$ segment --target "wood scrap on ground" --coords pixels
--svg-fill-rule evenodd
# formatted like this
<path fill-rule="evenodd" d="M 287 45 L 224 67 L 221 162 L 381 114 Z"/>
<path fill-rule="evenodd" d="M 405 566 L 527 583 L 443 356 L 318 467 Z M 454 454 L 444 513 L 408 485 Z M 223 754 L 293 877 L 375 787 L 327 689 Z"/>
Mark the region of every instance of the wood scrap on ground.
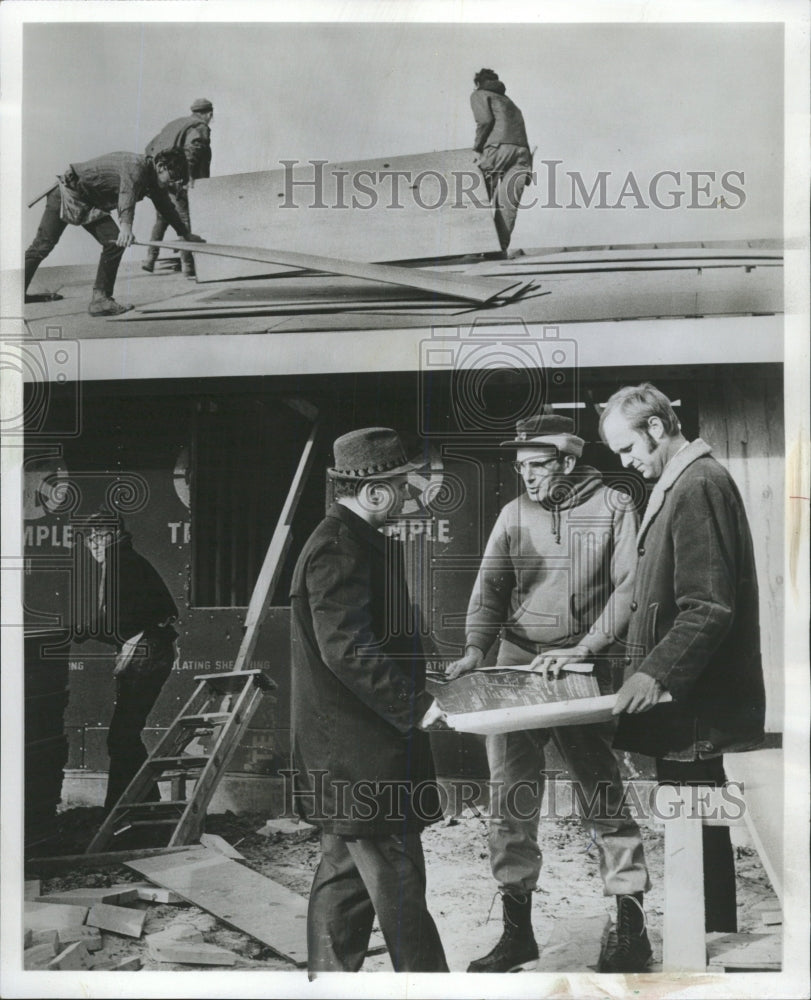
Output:
<path fill-rule="evenodd" d="M 577 917 L 556 921 L 546 943 L 541 950 L 537 968 L 543 972 L 578 972 L 597 971 L 603 949 L 607 940 L 612 923 L 606 913 L 592 916 Z"/>
<path fill-rule="evenodd" d="M 777 933 L 737 933 L 733 934 L 711 933 L 707 935 L 707 951 L 709 959 L 709 968 L 722 967 L 726 972 L 743 971 L 779 971 L 782 967 L 782 936 Z"/>
<path fill-rule="evenodd" d="M 127 867 L 171 890 L 233 927 L 249 935 L 299 966 L 305 965 L 307 955 L 306 932 L 307 900 L 264 876 L 229 859 L 208 850 L 206 858 L 194 852 L 164 857 L 156 857 L 127 862 Z"/>

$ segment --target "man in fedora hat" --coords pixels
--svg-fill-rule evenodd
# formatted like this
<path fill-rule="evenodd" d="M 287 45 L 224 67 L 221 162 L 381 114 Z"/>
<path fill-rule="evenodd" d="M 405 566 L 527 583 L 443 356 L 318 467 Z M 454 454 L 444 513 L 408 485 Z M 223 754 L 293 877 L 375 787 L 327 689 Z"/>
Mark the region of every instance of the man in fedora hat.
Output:
<path fill-rule="evenodd" d="M 416 619 L 407 591 L 400 544 L 380 531 L 389 519 L 396 517 L 409 495 L 408 473 L 421 464 L 409 461 L 397 434 L 392 429 L 373 427 L 347 433 L 334 442 L 335 466 L 328 470 L 336 499 L 302 549 L 291 583 L 292 659 L 293 798 L 300 817 L 321 828 L 321 857 L 310 893 L 308 913 L 308 967 L 310 971 L 357 971 L 363 963 L 376 913 L 395 971 L 448 971 L 443 948 L 425 899 L 425 869 L 420 837 L 422 827 L 442 817 L 428 735 L 422 729 L 441 714 L 425 688 L 425 672 Z"/>
<path fill-rule="evenodd" d="M 516 452 L 515 467 L 523 482 L 523 494 L 502 509 L 488 542 L 467 611 L 465 655 L 449 667 L 450 679 L 481 667 L 491 645 L 499 637 L 498 666 L 527 665 L 555 675 L 570 662 L 594 662 L 602 691 L 610 690 L 610 669 L 600 655 L 607 653 L 628 622 L 635 558 L 636 515 L 628 497 L 605 486 L 598 470 L 578 463 L 585 443 L 569 418 L 546 413 L 518 422 L 516 438 L 501 445 Z M 617 896 L 617 945 L 603 958 L 602 971 L 641 971 L 651 958 L 641 902 L 649 884 L 640 832 L 623 805 L 623 784 L 611 746 L 613 727 L 610 723 L 498 734 L 485 737 L 491 783 L 490 853 L 492 870 L 502 896 L 504 932 L 493 950 L 467 967 L 471 972 L 504 972 L 533 965 L 539 955 L 531 924 L 531 894 L 537 887 L 542 857 L 537 838 L 544 783 L 544 747 L 551 740 L 565 762 L 572 779 L 583 824 L 599 850 L 604 894 Z M 521 810 L 509 807 L 519 786 Z"/>
<path fill-rule="evenodd" d="M 194 100 L 190 108 L 192 114 L 170 121 L 146 146 L 146 154 L 153 157 L 164 149 L 180 149 L 186 158 L 188 171 L 188 186 L 193 186 L 195 179 L 210 177 L 211 151 L 210 124 L 214 113 L 213 104 L 206 97 Z M 191 231 L 187 186 L 179 183 L 170 194 L 178 214 Z M 170 223 L 158 209 L 150 238 L 154 241 L 162 241 Z M 193 255 L 183 250 L 180 255 L 184 274 L 190 278 L 196 277 Z M 149 247 L 142 269 L 152 274 L 160 250 L 155 247 Z"/>

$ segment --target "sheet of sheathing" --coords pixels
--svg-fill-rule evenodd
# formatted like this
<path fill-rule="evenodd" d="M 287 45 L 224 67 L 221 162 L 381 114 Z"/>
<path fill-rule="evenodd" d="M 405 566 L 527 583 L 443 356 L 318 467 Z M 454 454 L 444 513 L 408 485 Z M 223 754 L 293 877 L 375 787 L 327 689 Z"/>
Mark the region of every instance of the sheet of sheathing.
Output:
<path fill-rule="evenodd" d="M 464 149 L 323 165 L 317 172 L 323 183 L 319 198 L 312 185 L 317 169 L 306 160 L 286 173 L 284 169 L 221 176 L 196 181 L 189 194 L 192 229 L 211 243 L 282 248 L 287 250 L 369 262 L 441 257 L 457 254 L 498 251 L 500 247 L 490 208 L 486 204 L 476 208 L 469 196 L 455 197 L 460 184 L 469 189 L 478 174 L 470 151 Z M 278 273 L 285 269 L 263 263 L 196 255 L 198 281 L 209 281 Z M 409 171 L 396 184 L 391 175 L 395 171 Z M 477 197 L 483 201 L 484 191 L 480 184 Z M 295 185 L 304 180 L 309 186 Z"/>
<path fill-rule="evenodd" d="M 229 925 L 250 935 L 298 965 L 305 964 L 307 955 L 306 934 L 307 900 L 255 871 L 212 851 L 200 856 L 200 851 L 164 857 L 156 857 L 129 862 L 127 866 L 210 913 Z"/>
<path fill-rule="evenodd" d="M 724 755 L 724 766 L 728 781 L 743 782 L 743 793 L 746 804 L 745 822 L 777 896 L 783 902 L 784 865 L 783 852 L 784 789 L 783 750 L 775 748 Z"/>

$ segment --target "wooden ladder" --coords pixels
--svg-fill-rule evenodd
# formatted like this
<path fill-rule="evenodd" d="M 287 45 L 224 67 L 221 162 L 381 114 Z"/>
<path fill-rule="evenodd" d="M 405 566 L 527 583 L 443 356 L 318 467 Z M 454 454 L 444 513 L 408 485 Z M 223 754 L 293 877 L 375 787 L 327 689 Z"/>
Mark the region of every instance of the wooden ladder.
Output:
<path fill-rule="evenodd" d="M 173 847 L 199 841 L 208 805 L 219 781 L 239 744 L 265 692 L 275 688 L 276 684 L 260 670 L 237 670 L 230 672 L 196 676 L 197 686 L 191 697 L 134 777 L 108 815 L 87 849 L 88 855 L 106 850 L 113 838 L 132 828 L 147 827 L 172 827 L 167 846 Z M 167 800 L 145 801 L 145 797 L 153 793 L 156 781 L 171 780 L 171 797 Z M 184 754 L 186 748 L 196 737 L 210 736 L 209 751 L 203 755 Z M 189 781 L 195 783 L 187 798 L 186 786 Z"/>

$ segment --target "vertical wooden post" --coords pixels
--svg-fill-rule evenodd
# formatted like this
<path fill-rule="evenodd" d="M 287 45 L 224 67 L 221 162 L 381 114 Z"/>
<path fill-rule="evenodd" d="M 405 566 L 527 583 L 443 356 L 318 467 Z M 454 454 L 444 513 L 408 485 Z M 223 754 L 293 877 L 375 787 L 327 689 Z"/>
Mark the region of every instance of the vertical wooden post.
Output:
<path fill-rule="evenodd" d="M 667 794 L 670 804 L 666 814 L 673 817 L 665 819 L 664 861 L 663 972 L 698 971 L 706 969 L 706 943 L 704 899 L 702 818 L 696 804 L 694 789 L 663 786 L 659 791 L 663 803 Z"/>

